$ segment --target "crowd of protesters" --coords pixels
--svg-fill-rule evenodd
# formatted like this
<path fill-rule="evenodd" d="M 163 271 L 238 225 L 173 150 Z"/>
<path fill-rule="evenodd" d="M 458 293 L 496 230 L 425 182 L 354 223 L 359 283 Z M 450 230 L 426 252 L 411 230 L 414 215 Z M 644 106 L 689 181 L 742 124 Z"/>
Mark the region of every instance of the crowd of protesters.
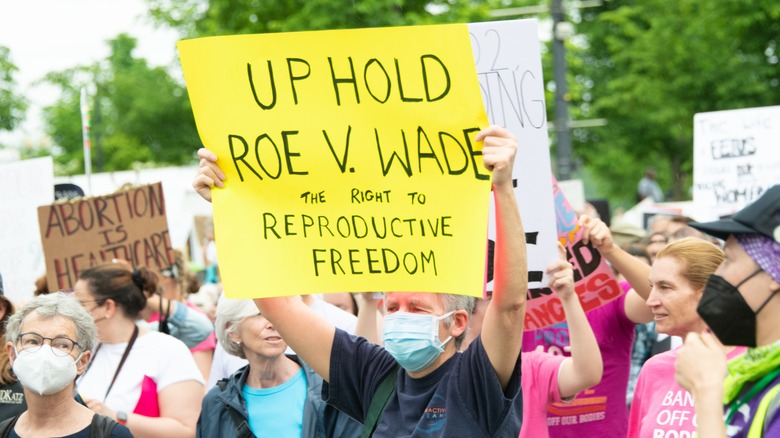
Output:
<path fill-rule="evenodd" d="M 493 291 L 480 301 L 460 294 L 388 291 L 231 300 L 221 290 L 216 250 L 210 238 L 205 278 L 190 272 L 184 252 L 161 275 L 119 259 L 83 270 L 72 291 L 50 291 L 43 277 L 36 282 L 36 295 L 25 303 L 13 303 L 4 296 L 0 276 L 0 320 L 7 344 L 0 354 L 0 436 L 272 437 L 675 437 L 780 437 L 780 276 L 780 185 L 767 189 L 759 199 L 731 217 L 703 224 L 687 218 L 657 215 L 644 230 L 612 229 L 592 211 L 578 216 L 583 242 L 601 253 L 621 283 L 620 297 L 586 313 L 575 290 L 575 272 L 563 246 L 559 245 L 560 258 L 548 267 L 549 286 L 560 302 L 567 322 L 524 332 L 528 279 L 525 235 L 514 193 L 512 170 L 518 142 L 507 130 L 493 126 L 479 132 L 484 164 L 491 173 L 496 209 Z M 200 167 L 192 186 L 207 201 L 226 179 L 213 152 L 200 149 Z"/>

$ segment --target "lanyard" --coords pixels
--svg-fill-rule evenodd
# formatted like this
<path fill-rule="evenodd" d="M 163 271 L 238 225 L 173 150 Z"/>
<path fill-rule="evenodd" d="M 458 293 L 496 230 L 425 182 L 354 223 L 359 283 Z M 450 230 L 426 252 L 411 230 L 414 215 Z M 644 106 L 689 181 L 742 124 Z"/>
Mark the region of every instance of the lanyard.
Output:
<path fill-rule="evenodd" d="M 138 326 L 134 324 L 134 329 L 130 339 L 126 348 L 122 356 L 115 372 L 112 380 L 106 392 L 104 397 L 103 402 L 105 402 L 131 350 L 137 338 L 139 330 Z M 95 350 L 95 352 L 89 366 L 82 376 L 82 378 L 86 375 L 89 370 L 94 362 L 94 359 L 97 355 L 99 351 L 102 344 L 99 344 Z"/>
<path fill-rule="evenodd" d="M 743 397 L 739 399 L 729 408 L 725 423 L 729 425 L 733 417 L 740 407 L 755 397 L 760 392 L 768 386 L 780 373 L 780 368 L 778 368 L 769 373 L 759 380 Z"/>
<path fill-rule="evenodd" d="M 163 311 L 163 298 L 160 294 L 159 316 L 158 325 L 158 332 L 170 335 L 170 329 L 168 325 L 168 321 L 170 313 L 171 305 L 171 300 L 168 300 L 167 308 L 164 314 Z"/>

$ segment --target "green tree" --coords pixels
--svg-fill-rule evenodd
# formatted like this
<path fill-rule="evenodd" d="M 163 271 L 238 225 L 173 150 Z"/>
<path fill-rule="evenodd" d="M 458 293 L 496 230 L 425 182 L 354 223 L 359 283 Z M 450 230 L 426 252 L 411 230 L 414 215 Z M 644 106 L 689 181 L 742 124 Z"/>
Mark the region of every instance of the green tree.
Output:
<path fill-rule="evenodd" d="M 92 114 L 93 167 L 97 171 L 125 170 L 141 163 L 152 163 L 156 165 L 173 165 L 191 162 L 196 144 L 200 144 L 185 89 L 162 68 L 150 68 L 144 60 L 133 57 L 132 53 L 136 46 L 136 40 L 124 33 L 109 42 L 111 53 L 104 62 L 48 74 L 45 80 L 61 88 L 61 96 L 56 103 L 44 109 L 47 131 L 56 146 L 55 159 L 66 173 L 83 171 L 83 149 L 81 129 L 80 92 L 83 86 L 89 91 Z"/>
<path fill-rule="evenodd" d="M 505 3 L 501 0 L 485 1 L 453 0 L 364 0 L 358 1 L 314 0 L 148 0 L 152 16 L 158 23 L 178 29 L 182 34 L 191 37 L 239 34 L 370 27 L 477 21 L 486 19 L 489 8 Z"/>
<path fill-rule="evenodd" d="M 12 130 L 23 120 L 27 106 L 27 100 L 14 91 L 16 86 L 14 75 L 18 72 L 18 68 L 12 63 L 10 55 L 10 50 L 4 46 L 0 46 L 0 130 L 4 130 L 8 131 Z"/>
<path fill-rule="evenodd" d="M 674 199 L 685 199 L 692 170 L 693 115 L 700 112 L 771 105 L 780 101 L 780 87 L 777 46 L 780 35 L 780 3 L 772 0 L 737 0 L 728 2 L 643 0 L 612 0 L 595 9 L 584 11 L 579 30 L 587 37 L 588 48 L 583 59 L 584 74 L 592 84 L 592 103 L 582 110 L 586 116 L 607 118 L 608 126 L 578 132 L 576 150 L 596 176 L 607 194 L 614 199 L 633 200 L 636 184 L 645 166 L 653 165 L 658 169 L 661 184 L 671 192 Z"/>

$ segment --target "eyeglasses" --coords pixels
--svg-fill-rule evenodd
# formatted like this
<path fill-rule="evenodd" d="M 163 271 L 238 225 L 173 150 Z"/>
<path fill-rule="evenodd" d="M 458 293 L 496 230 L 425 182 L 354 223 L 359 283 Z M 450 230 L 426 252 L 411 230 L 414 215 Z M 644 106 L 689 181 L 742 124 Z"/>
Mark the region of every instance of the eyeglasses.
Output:
<path fill-rule="evenodd" d="M 67 337 L 60 337 L 50 338 L 44 337 L 36 333 L 25 333 L 18 335 L 17 342 L 23 351 L 36 352 L 44 345 L 44 341 L 48 340 L 55 356 L 63 357 L 69 355 L 75 347 L 83 348 L 78 343 Z"/>
<path fill-rule="evenodd" d="M 79 305 L 80 304 L 86 309 L 89 311 L 95 310 L 94 309 L 101 306 L 101 300 L 88 300 L 84 301 L 79 301 Z M 97 305 L 92 307 L 91 309 L 87 308 L 87 304 L 91 304 L 89 303 L 97 303 Z"/>

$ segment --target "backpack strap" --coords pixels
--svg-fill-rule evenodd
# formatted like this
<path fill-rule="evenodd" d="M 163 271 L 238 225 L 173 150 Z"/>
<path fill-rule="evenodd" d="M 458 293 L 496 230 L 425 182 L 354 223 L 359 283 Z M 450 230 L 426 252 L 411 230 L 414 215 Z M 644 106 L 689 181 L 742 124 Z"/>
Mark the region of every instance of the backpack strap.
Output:
<path fill-rule="evenodd" d="M 395 390 L 395 386 L 397 374 L 399 367 L 397 363 L 384 378 L 380 383 L 371 400 L 367 414 L 364 422 L 364 426 L 361 438 L 368 438 L 372 435 L 378 424 L 384 409 L 391 396 Z"/>
<path fill-rule="evenodd" d="M 0 422 L 0 438 L 8 438 L 12 429 L 19 418 L 21 414 L 15 415 L 17 416 L 12 417 Z"/>
<path fill-rule="evenodd" d="M 118 423 L 113 419 L 107 416 L 102 415 L 98 414 L 93 414 L 92 421 L 90 427 L 90 438 L 110 438 L 112 434 L 114 429 Z"/>
<path fill-rule="evenodd" d="M 237 425 L 236 436 L 238 438 L 255 438 L 255 436 L 252 432 L 248 425 L 248 421 L 235 410 L 231 408 L 228 408 L 230 414 L 233 419 L 235 425 Z"/>

